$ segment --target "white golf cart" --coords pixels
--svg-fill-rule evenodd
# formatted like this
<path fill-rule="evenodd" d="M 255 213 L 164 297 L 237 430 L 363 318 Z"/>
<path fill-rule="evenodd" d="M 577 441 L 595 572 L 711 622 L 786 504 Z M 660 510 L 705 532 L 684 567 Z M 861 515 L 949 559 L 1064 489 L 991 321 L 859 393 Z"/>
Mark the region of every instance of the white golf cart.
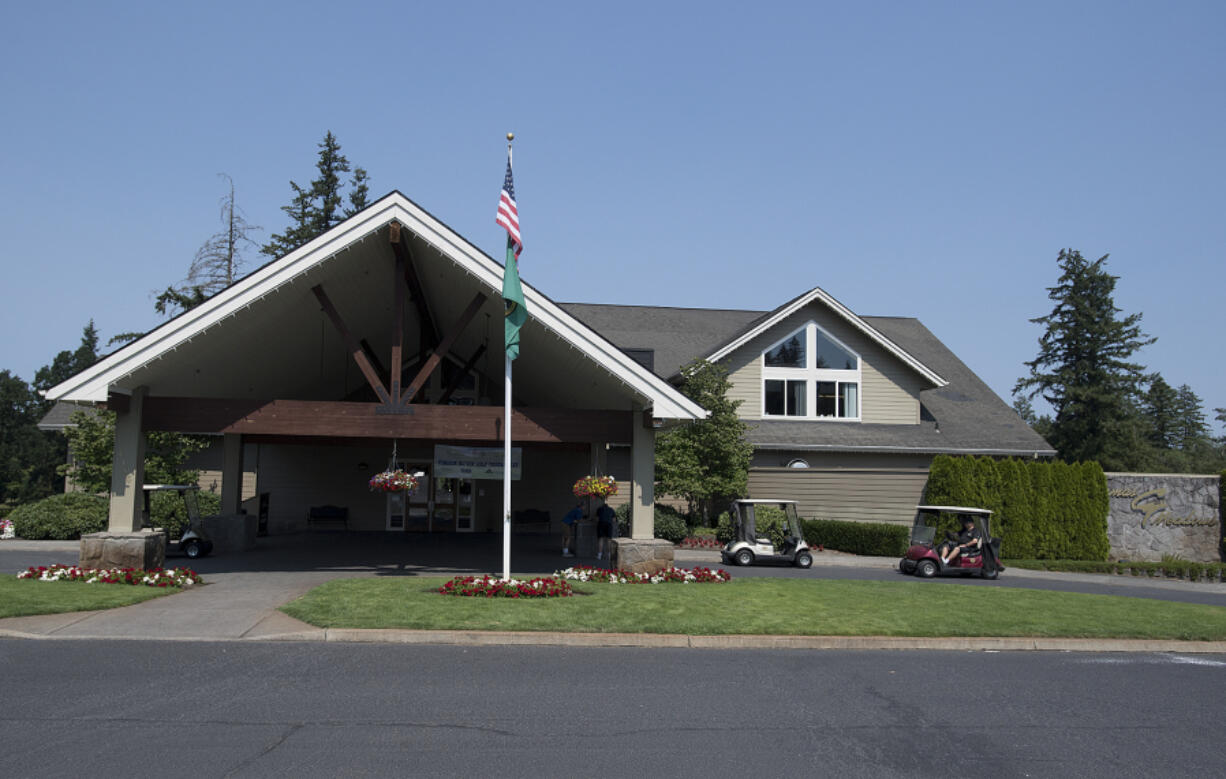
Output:
<path fill-rule="evenodd" d="M 810 567 L 813 560 L 811 550 L 803 538 L 795 501 L 774 499 L 747 499 L 734 501 L 731 510 L 734 537 L 721 549 L 721 556 L 725 564 L 752 565 L 758 562 L 782 562 L 805 568 Z"/>
<path fill-rule="evenodd" d="M 192 560 L 208 555 L 213 549 L 214 545 L 203 530 L 197 497 L 199 486 L 193 485 L 145 484 L 143 488 L 143 498 L 142 525 L 149 528 L 153 527 L 151 511 L 151 496 L 156 493 L 176 493 L 179 497 L 186 523 L 182 525 L 181 532 L 173 534 L 179 537 L 174 539 L 169 528 L 154 528 L 166 534 L 168 552 L 172 541 L 177 541 L 179 551 Z"/>

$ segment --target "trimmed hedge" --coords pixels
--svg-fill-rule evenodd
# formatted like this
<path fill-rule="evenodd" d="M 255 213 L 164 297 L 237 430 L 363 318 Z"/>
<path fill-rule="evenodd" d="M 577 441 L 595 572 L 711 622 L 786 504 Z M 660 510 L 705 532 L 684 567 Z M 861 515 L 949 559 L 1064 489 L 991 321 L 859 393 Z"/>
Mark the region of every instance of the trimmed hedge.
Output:
<path fill-rule="evenodd" d="M 16 537 L 29 540 L 78 540 L 81 535 L 105 530 L 107 526 L 109 503 L 106 498 L 84 493 L 64 493 L 50 496 L 38 501 L 20 506 L 12 511 L 8 518 L 13 522 Z"/>
<path fill-rule="evenodd" d="M 1226 563 L 1202 563 L 1180 560 L 1167 560 L 1160 562 L 1122 561 L 1117 562 L 1062 560 L 1022 560 L 1004 559 L 1004 565 L 1021 569 L 1069 572 L 1110 574 L 1183 579 L 1214 582 L 1226 580 Z"/>
<path fill-rule="evenodd" d="M 806 542 L 815 547 L 819 545 L 825 548 L 859 555 L 898 556 L 905 554 L 909 546 L 910 528 L 903 525 L 865 522 L 812 519 L 802 521 L 802 530 Z"/>
<path fill-rule="evenodd" d="M 957 457 L 938 455 L 931 465 L 924 501 L 929 504 L 974 506 L 993 510 L 992 535 L 1002 538 L 1002 553 L 1014 558 L 1106 561 L 1108 555 L 1107 520 L 1109 506 L 1105 474 L 1096 462 L 1070 464 L 1058 461 L 997 460 L 989 457 Z"/>

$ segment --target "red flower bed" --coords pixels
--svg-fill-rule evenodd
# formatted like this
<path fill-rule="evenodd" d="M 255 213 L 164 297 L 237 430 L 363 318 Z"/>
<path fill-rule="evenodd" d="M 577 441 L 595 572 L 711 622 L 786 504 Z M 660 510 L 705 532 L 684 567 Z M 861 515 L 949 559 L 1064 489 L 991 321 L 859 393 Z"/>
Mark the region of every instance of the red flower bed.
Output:
<path fill-rule="evenodd" d="M 568 597 L 574 594 L 569 582 L 560 577 L 540 577 L 529 580 L 504 580 L 485 575 L 480 577 L 470 576 L 458 576 L 447 582 L 437 590 L 440 594 L 464 597 L 546 598 L 551 597 Z"/>

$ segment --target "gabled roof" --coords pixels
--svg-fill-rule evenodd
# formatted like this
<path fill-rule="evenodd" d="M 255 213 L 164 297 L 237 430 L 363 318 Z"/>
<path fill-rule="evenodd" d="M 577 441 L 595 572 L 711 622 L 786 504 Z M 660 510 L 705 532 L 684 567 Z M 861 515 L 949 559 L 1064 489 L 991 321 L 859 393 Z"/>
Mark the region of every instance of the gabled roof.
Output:
<path fill-rule="evenodd" d="M 502 266 L 400 192 L 392 192 L 357 214 L 282 257 L 258 269 L 195 308 L 188 310 L 48 391 L 48 399 L 84 402 L 104 402 L 111 392 L 125 393 L 153 378 L 165 379 L 170 391 L 182 391 L 192 369 L 200 376 L 201 395 L 218 377 L 208 375 L 229 371 L 237 375 L 230 384 L 265 383 L 250 390 L 255 393 L 269 386 L 263 375 L 278 368 L 258 363 L 259 359 L 283 358 L 280 373 L 292 358 L 300 365 L 312 347 L 323 372 L 324 349 L 317 304 L 306 287 L 322 278 L 342 294 L 349 293 L 350 311 L 377 307 L 364 304 L 373 291 L 384 293 L 390 284 L 358 278 L 379 262 L 388 248 L 367 240 L 394 220 L 407 229 L 414 241 L 430 250 L 431 257 L 449 260 L 436 265 L 440 286 L 450 290 L 464 284 L 486 291 L 495 314 L 501 310 Z M 515 368 L 528 364 L 532 373 L 545 374 L 554 358 L 571 360 L 572 365 L 598 366 L 601 375 L 613 377 L 657 417 L 682 420 L 706 417 L 707 412 L 526 282 L 522 284 L 532 332 L 553 337 L 537 339 L 538 353 L 534 355 L 527 340 Z M 296 326 L 284 332 L 285 344 L 277 350 L 257 341 L 268 334 L 272 299 L 279 295 L 293 299 L 284 308 L 298 318 Z M 243 364 L 236 350 L 263 348 L 253 366 Z M 556 376 L 538 378 L 536 386 L 545 388 Z M 583 356 L 577 363 L 566 355 L 576 352 Z M 463 307 L 465 300 L 456 300 L 456 311 Z"/>
<path fill-rule="evenodd" d="M 944 386 L 947 382 L 927 366 L 896 344 L 865 320 L 855 314 L 819 287 L 815 287 L 762 316 L 757 318 L 705 357 L 708 361 L 717 362 L 759 335 L 769 330 L 793 314 L 814 302 L 820 302 L 854 328 L 858 330 L 935 386 Z"/>
<path fill-rule="evenodd" d="M 940 453 L 1051 457 L 1056 451 L 918 320 L 910 317 L 856 317 L 863 325 L 942 379 L 942 384 L 920 391 L 921 419 L 920 424 L 831 423 L 808 420 L 749 420 L 748 441 L 765 450 L 907 453 Z M 604 333 L 621 347 L 655 349 L 657 373 L 673 377 L 681 366 L 697 358 L 731 352 L 729 347 L 770 320 L 779 321 L 778 312 L 798 309 L 795 303 L 812 295 L 808 292 L 772 312 L 583 304 L 562 305 Z"/>

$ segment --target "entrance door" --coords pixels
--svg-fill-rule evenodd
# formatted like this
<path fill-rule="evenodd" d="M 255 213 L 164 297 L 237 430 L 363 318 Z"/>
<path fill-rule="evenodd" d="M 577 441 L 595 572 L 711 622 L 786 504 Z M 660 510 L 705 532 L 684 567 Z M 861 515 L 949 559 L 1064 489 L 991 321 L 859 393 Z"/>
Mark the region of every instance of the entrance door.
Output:
<path fill-rule="evenodd" d="M 387 493 L 387 531 L 438 532 L 473 532 L 475 528 L 475 502 L 476 486 L 473 480 L 431 476 L 432 463 L 397 463 L 397 466 L 412 473 L 418 473 L 418 489 L 411 496 L 404 493 Z"/>
<path fill-rule="evenodd" d="M 432 480 L 433 498 L 431 532 L 473 532 L 475 528 L 475 481 L 468 479 L 437 477 Z"/>

